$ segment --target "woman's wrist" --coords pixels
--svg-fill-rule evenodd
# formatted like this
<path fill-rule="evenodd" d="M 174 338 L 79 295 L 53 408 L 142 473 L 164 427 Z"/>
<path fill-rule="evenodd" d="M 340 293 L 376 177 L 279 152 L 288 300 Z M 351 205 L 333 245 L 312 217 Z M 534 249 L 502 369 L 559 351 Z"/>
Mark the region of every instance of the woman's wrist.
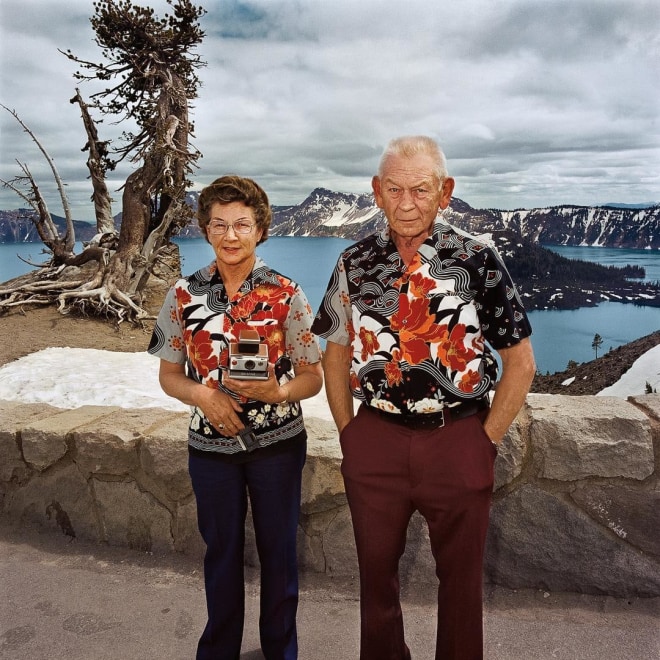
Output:
<path fill-rule="evenodd" d="M 281 385 L 279 386 L 280 392 L 280 396 L 278 401 L 277 402 L 278 404 L 282 404 L 290 402 L 289 401 L 289 391 L 286 385 Z"/>

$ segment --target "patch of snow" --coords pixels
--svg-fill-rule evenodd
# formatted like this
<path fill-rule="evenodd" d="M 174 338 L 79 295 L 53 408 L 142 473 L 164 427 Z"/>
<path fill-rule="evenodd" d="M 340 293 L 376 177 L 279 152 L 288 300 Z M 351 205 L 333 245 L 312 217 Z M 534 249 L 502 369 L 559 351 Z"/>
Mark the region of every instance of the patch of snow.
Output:
<path fill-rule="evenodd" d="M 646 385 L 649 384 L 654 392 L 660 392 L 660 344 L 639 357 L 623 375 L 618 382 L 604 389 L 597 394 L 600 396 L 612 396 L 625 398 L 635 395 L 641 395 L 646 393 Z"/>
<path fill-rule="evenodd" d="M 0 367 L 0 400 L 17 401 L 25 403 L 43 403 L 62 408 L 73 409 L 87 405 L 114 406 L 125 408 L 141 408 L 158 407 L 175 411 L 188 411 L 189 407 L 164 393 L 160 387 L 158 378 L 159 360 L 146 352 L 117 352 L 93 349 L 51 347 L 28 355 Z M 317 396 L 302 401 L 303 415 L 332 421 L 324 388 Z"/>

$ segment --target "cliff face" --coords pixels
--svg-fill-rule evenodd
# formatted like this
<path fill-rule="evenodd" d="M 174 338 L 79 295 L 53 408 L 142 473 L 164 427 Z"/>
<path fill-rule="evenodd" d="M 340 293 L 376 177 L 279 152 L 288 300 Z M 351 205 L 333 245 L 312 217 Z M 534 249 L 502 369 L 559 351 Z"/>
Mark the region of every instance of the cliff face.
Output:
<path fill-rule="evenodd" d="M 607 207 L 595 207 L 560 206 L 551 208 L 514 211 L 497 211 L 498 220 L 503 226 L 513 229 L 522 235 L 542 244 L 581 246 L 618 247 L 644 249 L 660 249 L 660 206 L 644 209 L 626 209 Z"/>
<path fill-rule="evenodd" d="M 475 234 L 509 231 L 534 243 L 562 245 L 616 247 L 643 249 L 660 249 L 660 206 L 641 209 L 609 207 L 558 206 L 538 209 L 507 211 L 492 209 L 475 209 L 459 198 L 454 198 L 444 216 L 450 223 Z M 353 240 L 357 240 L 385 226 L 385 217 L 376 206 L 372 194 L 344 194 L 317 187 L 300 205 L 273 207 L 272 236 L 337 236 Z M 0 242 L 29 242 L 39 240 L 29 218 L 30 211 L 23 209 L 14 211 L 0 211 Z M 78 240 L 87 240 L 96 233 L 93 224 L 78 222 L 76 228 Z M 199 230 L 193 222 L 180 233 L 184 237 L 199 237 Z M 190 206 L 196 207 L 198 193 L 190 192 L 187 199 Z"/>

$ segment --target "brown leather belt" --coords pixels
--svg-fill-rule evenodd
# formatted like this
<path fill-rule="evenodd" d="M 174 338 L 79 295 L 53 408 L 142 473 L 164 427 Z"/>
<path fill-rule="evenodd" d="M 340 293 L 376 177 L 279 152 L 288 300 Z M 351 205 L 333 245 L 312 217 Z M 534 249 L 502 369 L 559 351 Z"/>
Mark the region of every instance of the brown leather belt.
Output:
<path fill-rule="evenodd" d="M 450 408 L 448 407 L 437 413 L 399 414 L 386 412 L 370 406 L 364 405 L 367 410 L 375 413 L 385 420 L 414 430 L 423 429 L 435 429 L 440 428 L 449 423 L 471 416 L 489 408 L 489 404 L 488 399 L 481 399 L 476 401 L 468 402 Z"/>

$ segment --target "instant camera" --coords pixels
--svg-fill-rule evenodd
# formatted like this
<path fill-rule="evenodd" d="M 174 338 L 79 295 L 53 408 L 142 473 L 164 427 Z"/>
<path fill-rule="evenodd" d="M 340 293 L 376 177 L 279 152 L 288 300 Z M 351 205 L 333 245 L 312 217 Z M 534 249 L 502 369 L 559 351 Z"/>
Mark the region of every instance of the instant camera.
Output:
<path fill-rule="evenodd" d="M 238 342 L 231 342 L 229 346 L 228 375 L 232 378 L 246 380 L 268 380 L 268 352 L 266 344 L 261 342 L 258 332 L 253 330 L 240 330 Z"/>

